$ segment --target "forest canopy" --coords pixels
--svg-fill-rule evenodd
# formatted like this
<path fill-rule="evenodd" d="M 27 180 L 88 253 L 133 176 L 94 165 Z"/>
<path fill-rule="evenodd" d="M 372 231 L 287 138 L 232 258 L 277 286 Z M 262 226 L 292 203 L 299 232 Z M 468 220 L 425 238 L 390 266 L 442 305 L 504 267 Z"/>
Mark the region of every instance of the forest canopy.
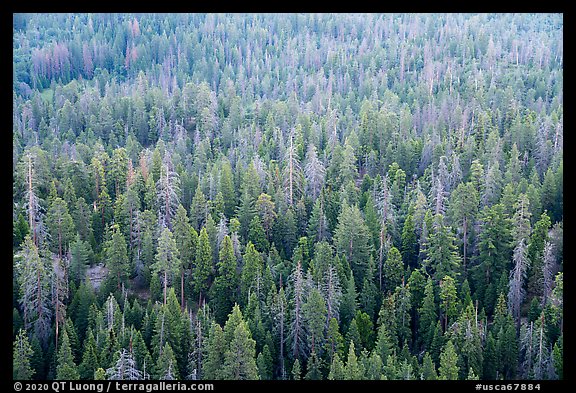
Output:
<path fill-rule="evenodd" d="M 563 379 L 563 14 L 13 14 L 13 379 L 85 379 L 321 379 L 340 380 Z"/>

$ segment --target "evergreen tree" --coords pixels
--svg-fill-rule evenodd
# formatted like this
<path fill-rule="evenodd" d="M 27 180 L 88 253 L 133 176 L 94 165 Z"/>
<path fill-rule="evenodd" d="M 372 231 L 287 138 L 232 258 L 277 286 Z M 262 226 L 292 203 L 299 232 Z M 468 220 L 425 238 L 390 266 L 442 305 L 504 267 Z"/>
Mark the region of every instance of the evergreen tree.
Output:
<path fill-rule="evenodd" d="M 429 276 L 426 285 L 424 299 L 422 303 L 422 307 L 418 309 L 419 321 L 418 335 L 421 343 L 424 345 L 424 348 L 429 348 L 434 332 L 434 328 L 438 320 L 433 283 L 432 279 Z"/>
<path fill-rule="evenodd" d="M 219 255 L 218 270 L 218 274 L 211 289 L 212 292 L 211 299 L 213 299 L 215 318 L 217 322 L 224 323 L 227 316 L 231 311 L 233 304 L 237 302 L 237 290 L 239 283 L 239 279 L 237 271 L 237 263 L 230 237 L 226 234 L 222 243 Z"/>
<path fill-rule="evenodd" d="M 195 264 L 192 275 L 193 279 L 194 291 L 199 295 L 199 304 L 202 304 L 201 300 L 206 293 L 210 283 L 208 281 L 212 272 L 212 251 L 206 227 L 203 227 L 198 238 L 198 246 L 196 251 Z"/>
<path fill-rule="evenodd" d="M 258 297 L 260 294 L 260 281 L 263 270 L 263 262 L 260 254 L 251 242 L 249 242 L 246 247 L 245 253 L 243 257 L 244 265 L 241 272 L 240 285 L 240 290 L 242 303 L 248 299 L 250 292 L 257 292 Z"/>
<path fill-rule="evenodd" d="M 307 234 L 308 238 L 315 242 L 320 242 L 331 239 L 331 234 L 328 221 L 324 209 L 324 202 L 322 197 L 319 197 L 314 204 L 312 210 L 308 223 Z"/>
<path fill-rule="evenodd" d="M 304 379 L 309 380 L 321 380 L 323 376 L 321 370 L 321 360 L 316 354 L 315 350 L 313 349 L 311 354 L 308 360 L 307 367 L 307 371 Z"/>
<path fill-rule="evenodd" d="M 118 340 L 117 336 L 114 330 L 110 328 L 102 334 L 106 335 L 103 337 L 98 336 L 98 339 L 103 341 L 103 344 L 101 344 L 101 350 L 98 357 L 100 361 L 100 366 L 107 369 L 113 365 L 114 361 L 114 357 L 120 349 L 120 344 Z"/>
<path fill-rule="evenodd" d="M 336 353 L 332 361 L 328 377 L 329 380 L 344 380 L 345 375 L 344 371 L 345 367 L 343 363 L 340 359 L 340 356 Z"/>
<path fill-rule="evenodd" d="M 356 348 L 357 354 L 361 354 L 360 353 L 363 348 L 362 339 L 358 326 L 357 318 L 354 318 L 351 323 L 346 334 L 346 347 L 349 349 L 354 343 L 354 348 Z"/>
<path fill-rule="evenodd" d="M 396 287 L 394 294 L 395 302 L 397 336 L 400 342 L 411 342 L 411 314 L 410 312 L 412 308 L 411 294 L 407 286 L 402 282 L 401 286 Z"/>
<path fill-rule="evenodd" d="M 270 240 L 271 236 L 271 232 L 275 221 L 277 217 L 277 214 L 275 210 L 275 205 L 272 201 L 270 195 L 263 193 L 258 197 L 255 205 L 259 215 L 262 226 L 266 235 L 266 239 Z"/>
<path fill-rule="evenodd" d="M 51 203 L 46 216 L 46 222 L 51 240 L 51 250 L 57 254 L 61 259 L 68 248 L 73 236 L 74 226 L 72 217 L 69 213 L 68 207 L 65 201 L 58 197 L 56 197 Z"/>
<path fill-rule="evenodd" d="M 308 346 L 313 354 L 321 354 L 321 350 L 323 347 L 325 338 L 324 334 L 327 318 L 327 311 L 325 302 L 321 294 L 316 288 L 313 288 L 308 295 L 306 301 L 302 306 L 303 318 L 305 322 L 308 340 L 307 346 Z"/>
<path fill-rule="evenodd" d="M 224 202 L 224 214 L 228 217 L 232 217 L 236 206 L 236 193 L 233 181 L 232 170 L 230 164 L 228 160 L 223 160 L 221 168 L 221 173 L 219 186 Z"/>
<path fill-rule="evenodd" d="M 255 206 L 255 196 L 254 198 L 245 190 L 241 196 L 239 205 L 236 209 L 236 216 L 240 224 L 240 234 L 242 239 L 246 239 L 248 235 L 249 227 L 252 220 L 257 213 Z"/>
<path fill-rule="evenodd" d="M 96 380 L 106 380 L 106 373 L 104 369 L 100 368 L 98 368 L 95 372 L 93 376 L 93 379 Z"/>
<path fill-rule="evenodd" d="M 549 240 L 548 236 L 548 232 L 551 226 L 551 221 L 548 215 L 544 212 L 534 226 L 529 242 L 527 250 L 527 256 L 531 263 L 527 270 L 528 282 L 527 288 L 528 292 L 528 298 L 535 296 L 540 297 L 544 296 L 544 253 L 545 243 Z"/>
<path fill-rule="evenodd" d="M 374 267 L 373 258 L 374 257 L 370 256 L 367 273 L 362 284 L 362 287 L 360 295 L 360 303 L 363 310 L 368 314 L 371 319 L 373 319 L 377 309 L 379 300 L 379 292 L 376 285 L 373 280 L 374 274 Z"/>
<path fill-rule="evenodd" d="M 440 283 L 440 288 L 441 310 L 443 314 L 444 324 L 444 330 L 447 330 L 449 322 L 457 315 L 457 299 L 458 301 L 454 279 L 449 276 L 445 276 Z"/>
<path fill-rule="evenodd" d="M 150 372 L 153 367 L 153 361 L 151 357 L 145 342 L 140 331 L 136 331 L 132 336 L 132 345 L 134 356 L 136 362 L 136 366 L 142 371 L 142 379 L 150 379 Z"/>
<path fill-rule="evenodd" d="M 21 244 L 27 234 L 29 234 L 30 230 L 29 226 L 24 216 L 20 212 L 17 218 L 13 225 L 13 247 L 18 248 Z"/>
<path fill-rule="evenodd" d="M 364 379 L 364 371 L 362 363 L 358 362 L 358 360 L 355 351 L 354 342 L 351 342 L 348 352 L 348 355 L 345 367 L 344 368 L 344 376 L 343 374 L 345 380 L 360 380 Z"/>
<path fill-rule="evenodd" d="M 30 380 L 34 374 L 34 370 L 32 368 L 30 363 L 33 352 L 32 348 L 28 340 L 28 338 L 24 330 L 20 329 L 16 338 L 13 343 L 13 380 Z"/>
<path fill-rule="evenodd" d="M 196 189 L 194 197 L 191 204 L 190 211 L 190 222 L 193 228 L 198 232 L 203 227 L 207 219 L 209 212 L 209 206 L 205 196 L 199 184 Z"/>
<path fill-rule="evenodd" d="M 335 356 L 338 354 L 342 355 L 344 346 L 344 340 L 339 330 L 338 322 L 335 318 L 331 318 L 328 327 L 326 335 L 326 341 L 325 345 L 326 351 L 329 355 L 329 357 L 331 364 Z"/>
<path fill-rule="evenodd" d="M 453 192 L 451 196 L 451 208 L 453 216 L 453 222 L 457 223 L 462 230 L 463 257 L 462 258 L 464 269 L 466 269 L 467 263 L 467 256 L 469 229 L 473 227 L 479 203 L 479 195 L 477 189 L 471 181 L 467 183 L 460 183 Z"/>
<path fill-rule="evenodd" d="M 439 364 L 441 351 L 447 338 L 443 334 L 440 321 L 437 321 L 433 336 L 432 341 L 430 345 L 430 353 L 435 363 L 435 364 Z"/>
<path fill-rule="evenodd" d="M 60 343 L 60 347 L 58 350 L 57 362 L 56 375 L 56 379 L 61 380 L 76 380 L 80 379 L 80 377 L 77 366 L 76 366 L 70 346 L 70 342 L 66 330 L 62 330 L 62 339 Z"/>
<path fill-rule="evenodd" d="M 365 223 L 360 211 L 357 206 L 350 207 L 345 205 L 342 210 L 338 218 L 338 225 L 335 232 L 335 245 L 339 254 L 344 254 L 349 262 L 354 276 L 355 282 L 362 283 L 364 278 L 371 249 L 369 240 L 370 238 L 369 230 Z"/>
<path fill-rule="evenodd" d="M 203 363 L 202 375 L 207 379 L 220 379 L 224 362 L 224 356 L 225 346 L 222 328 L 217 323 L 213 322 L 211 325 L 209 334 L 206 342 L 207 350 L 206 348 L 207 357 Z"/>
<path fill-rule="evenodd" d="M 374 351 L 379 355 L 381 359 L 388 359 L 388 356 L 392 355 L 395 350 L 395 346 L 388 328 L 384 321 L 378 328 L 376 341 Z"/>
<path fill-rule="evenodd" d="M 480 300 L 487 310 L 492 310 L 496 302 L 496 294 L 495 287 L 498 279 L 507 269 L 511 255 L 511 225 L 510 220 L 504 212 L 504 206 L 501 204 L 497 204 L 490 207 L 485 207 L 480 214 L 480 227 L 478 236 L 479 260 L 478 265 L 471 267 L 471 278 L 474 283 Z"/>
<path fill-rule="evenodd" d="M 495 380 L 496 378 L 497 363 L 496 342 L 493 335 L 490 330 L 487 335 L 484 352 L 483 361 L 483 379 L 491 380 Z"/>
<path fill-rule="evenodd" d="M 127 247 L 125 239 L 119 229 L 118 225 L 113 225 L 111 239 L 107 241 L 104 247 L 106 255 L 106 264 L 110 271 L 111 279 L 115 281 L 119 290 L 122 284 L 126 284 L 128 276 L 128 262 Z"/>
<path fill-rule="evenodd" d="M 155 379 L 164 380 L 175 380 L 179 379 L 179 374 L 178 365 L 172 349 L 169 343 L 165 343 L 159 356 L 156 362 L 155 375 Z"/>
<path fill-rule="evenodd" d="M 167 290 L 169 283 L 173 282 L 174 276 L 181 270 L 181 264 L 179 252 L 173 235 L 169 228 L 164 228 L 162 231 L 158 241 L 158 246 L 155 258 L 155 262 L 151 267 L 153 274 L 161 274 L 163 284 L 164 304 L 166 304 L 167 296 Z"/>
<path fill-rule="evenodd" d="M 404 222 L 404 226 L 402 232 L 402 246 L 401 248 L 402 258 L 404 262 L 407 266 L 414 267 L 416 266 L 418 250 L 418 244 L 416 234 L 415 226 L 413 216 L 410 214 L 408 214 Z"/>
<path fill-rule="evenodd" d="M 39 339 L 34 335 L 31 341 L 31 347 L 33 351 L 33 354 L 30 360 L 30 364 L 34 372 L 34 376 L 36 380 L 44 379 L 46 378 L 45 374 L 45 370 L 44 353 L 40 343 Z"/>
<path fill-rule="evenodd" d="M 44 260 L 40 256 L 37 246 L 33 242 L 32 238 L 29 235 L 25 237 L 21 253 L 22 257 L 16 266 L 18 273 L 18 285 L 20 293 L 19 301 L 23 311 L 24 326 L 27 330 L 33 327 L 36 335 L 44 345 L 46 344 L 49 333 L 50 325 L 50 321 L 52 314 L 50 305 L 49 288 L 49 270 Z"/>
<path fill-rule="evenodd" d="M 185 295 L 184 280 L 186 271 L 191 268 L 194 261 L 198 237 L 197 233 L 193 229 L 190 224 L 185 208 L 180 204 L 176 212 L 173 223 L 173 233 L 176 246 L 179 252 L 179 258 L 181 262 L 180 267 L 180 302 L 183 308 L 186 301 L 184 299 Z"/>
<path fill-rule="evenodd" d="M 463 328 L 458 332 L 456 340 L 459 350 L 459 354 L 463 361 L 464 365 L 463 369 L 471 370 L 477 376 L 481 376 L 483 372 L 483 352 L 481 330 L 478 320 L 477 310 L 473 306 L 472 301 L 469 301 L 468 305 L 464 308 L 458 320 L 458 325 Z"/>
<path fill-rule="evenodd" d="M 461 259 L 458 254 L 454 236 L 451 232 L 450 228 L 444 225 L 444 220 L 442 216 L 437 215 L 435 219 L 435 226 L 429 235 L 429 239 L 426 248 L 426 257 L 424 264 L 429 272 L 433 272 L 434 279 L 438 282 L 446 275 L 457 277 L 460 273 L 461 267 Z"/>
<path fill-rule="evenodd" d="M 380 380 L 383 375 L 383 363 L 380 357 L 376 352 L 372 352 L 368 358 L 367 352 L 363 352 L 363 360 L 365 372 L 365 376 L 367 380 Z"/>
<path fill-rule="evenodd" d="M 301 369 L 299 359 L 296 359 L 294 362 L 292 369 L 292 376 L 293 380 L 300 380 L 301 378 Z"/>
<path fill-rule="evenodd" d="M 357 292 L 356 292 L 354 276 L 350 274 L 342 300 L 340 307 L 340 313 L 342 326 L 347 326 L 353 318 L 356 312 L 357 308 Z"/>
<path fill-rule="evenodd" d="M 84 344 L 82 360 L 78 368 L 80 377 L 82 379 L 92 379 L 96 370 L 99 368 L 99 363 L 98 359 L 97 346 L 94 336 L 90 328 L 85 339 Z"/>
<path fill-rule="evenodd" d="M 181 312 L 181 308 L 179 304 L 173 288 L 169 288 L 168 292 L 166 304 L 162 304 L 158 311 L 158 316 L 156 319 L 154 327 L 154 334 L 151 341 L 151 348 L 153 357 L 157 359 L 163 350 L 165 343 L 169 343 L 177 362 L 178 370 L 184 370 L 186 365 L 187 356 L 185 345 L 187 344 L 186 339 L 187 325 Z"/>
<path fill-rule="evenodd" d="M 259 216 L 254 216 L 250 222 L 249 226 L 248 237 L 248 241 L 253 243 L 256 249 L 260 252 L 266 253 L 268 252 L 269 244 L 265 234 L 265 232 L 260 219 Z"/>
<path fill-rule="evenodd" d="M 517 329 L 519 333 L 521 308 L 525 296 L 524 281 L 526 277 L 526 273 L 528 266 L 527 251 L 524 238 L 522 238 L 514 250 L 513 263 L 514 261 L 514 267 L 510 274 L 508 297 L 508 306 L 516 321 Z"/>
<path fill-rule="evenodd" d="M 89 263 L 89 259 L 91 251 L 90 245 L 86 242 L 81 240 L 80 236 L 81 235 L 77 234 L 74 241 L 70 246 L 70 262 L 69 277 L 77 284 L 84 280 L 87 266 Z"/>
<path fill-rule="evenodd" d="M 292 358 L 296 359 L 303 358 L 307 354 L 306 347 L 306 336 L 307 338 L 306 326 L 304 322 L 303 307 L 307 290 L 302 271 L 302 267 L 299 261 L 290 278 L 292 286 L 291 288 L 292 292 L 291 300 L 292 309 L 289 333 Z"/>
<path fill-rule="evenodd" d="M 456 352 L 455 348 L 451 340 L 449 340 L 444 347 L 440 356 L 439 377 L 438 379 L 443 380 L 457 380 L 459 371 L 458 360 L 458 356 Z"/>
<path fill-rule="evenodd" d="M 222 370 L 222 378 L 235 380 L 246 379 L 254 380 L 259 378 L 258 369 L 256 364 L 255 341 L 253 340 L 248 326 L 244 320 L 238 305 L 235 305 L 225 326 L 224 331 L 224 337 L 227 344 L 227 348 L 224 354 L 224 362 Z"/>
<path fill-rule="evenodd" d="M 403 273 L 404 267 L 402 262 L 402 258 L 400 253 L 396 247 L 392 246 L 389 251 L 385 262 L 383 268 L 383 280 L 385 284 L 386 291 L 390 293 L 394 291 L 396 287 L 400 285 L 403 280 Z"/>
<path fill-rule="evenodd" d="M 428 352 L 427 351 L 424 355 L 422 365 L 422 379 L 427 380 L 436 380 L 439 378 L 438 377 L 434 363 L 432 359 L 432 358 Z"/>
<path fill-rule="evenodd" d="M 563 338 L 562 335 L 554 345 L 552 353 L 552 359 L 555 371 L 559 379 L 562 380 L 563 378 Z"/>
<path fill-rule="evenodd" d="M 501 376 L 506 379 L 510 379 L 515 378 L 518 361 L 518 344 L 515 325 L 511 314 L 506 305 L 504 294 L 501 294 L 498 299 L 494 319 L 494 329 L 496 342 L 497 366 L 497 379 Z"/>
<path fill-rule="evenodd" d="M 260 380 L 272 380 L 272 356 L 267 343 L 263 348 L 262 352 L 258 356 L 256 361 L 259 373 Z"/>
<path fill-rule="evenodd" d="M 397 298 L 393 293 L 383 299 L 380 311 L 379 312 L 377 323 L 381 327 L 384 323 L 389 334 L 390 339 L 390 343 L 392 344 L 394 349 L 398 349 L 399 345 L 401 345 L 398 340 L 397 333 L 398 327 L 398 323 L 397 319 L 398 313 L 396 308 L 396 304 Z"/>
<path fill-rule="evenodd" d="M 273 318 L 273 330 L 278 338 L 278 344 L 279 348 L 278 355 L 279 374 L 281 379 L 286 379 L 286 371 L 284 363 L 285 343 L 288 331 L 288 326 L 287 322 L 288 318 L 288 306 L 284 291 L 284 288 L 280 287 L 277 296 L 275 296 L 272 306 Z"/>

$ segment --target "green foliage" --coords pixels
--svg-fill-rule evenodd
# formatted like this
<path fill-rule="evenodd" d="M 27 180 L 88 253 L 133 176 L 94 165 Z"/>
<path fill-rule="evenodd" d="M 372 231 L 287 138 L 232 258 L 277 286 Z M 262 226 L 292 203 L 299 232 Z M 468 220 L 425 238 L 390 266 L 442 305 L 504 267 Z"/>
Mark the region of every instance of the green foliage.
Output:
<path fill-rule="evenodd" d="M 155 262 L 151 267 L 153 274 L 159 274 L 162 279 L 164 290 L 164 304 L 166 304 L 168 283 L 173 281 L 174 276 L 181 270 L 181 262 L 179 253 L 179 249 L 178 249 L 172 233 L 168 228 L 164 228 L 158 240 L 158 246 L 155 258 Z"/>
<path fill-rule="evenodd" d="M 106 242 L 104 247 L 106 258 L 106 265 L 110 272 L 111 279 L 117 284 L 117 288 L 120 288 L 122 283 L 126 284 L 126 282 L 128 275 L 128 262 L 127 247 L 125 239 L 117 225 L 112 228 L 113 232 L 110 240 Z"/>
<path fill-rule="evenodd" d="M 342 325 L 347 327 L 356 314 L 357 306 L 357 292 L 356 292 L 354 276 L 351 273 L 348 279 L 340 307 L 340 314 L 342 322 Z"/>
<path fill-rule="evenodd" d="M 202 374 L 207 379 L 221 379 L 222 368 L 224 361 L 224 354 L 225 346 L 222 328 L 216 323 L 212 323 L 210 329 L 206 345 L 207 347 L 206 354 L 207 352 L 207 357 L 202 365 Z"/>
<path fill-rule="evenodd" d="M 338 322 L 335 318 L 331 318 L 328 327 L 326 335 L 326 341 L 325 345 L 326 351 L 329 355 L 329 359 L 334 360 L 335 356 L 339 354 L 342 355 L 344 347 L 344 339 L 342 335 L 339 330 Z"/>
<path fill-rule="evenodd" d="M 225 216 L 230 218 L 233 216 L 236 205 L 236 193 L 233 181 L 232 170 L 230 164 L 227 160 L 223 160 L 222 165 L 220 181 L 220 191 L 222 195 L 224 202 L 224 212 Z"/>
<path fill-rule="evenodd" d="M 211 299 L 213 299 L 215 318 L 217 322 L 224 323 L 233 306 L 233 304 L 237 302 L 239 279 L 237 271 L 237 262 L 232 243 L 230 238 L 227 234 L 223 239 L 219 255 L 218 268 L 218 274 L 211 289 L 212 292 Z"/>
<path fill-rule="evenodd" d="M 418 250 L 418 246 L 415 227 L 413 216 L 409 214 L 404 222 L 404 226 L 402 232 L 402 249 L 401 247 L 402 258 L 405 264 L 412 267 L 416 267 L 417 256 Z"/>
<path fill-rule="evenodd" d="M 437 282 L 441 280 L 446 275 L 452 275 L 456 277 L 460 275 L 462 261 L 457 249 L 456 240 L 449 227 L 445 226 L 443 217 L 438 214 L 435 218 L 435 226 L 429 235 L 428 243 L 426 248 L 427 258 L 424 262 L 425 266 L 429 267 L 432 271 Z"/>
<path fill-rule="evenodd" d="M 471 269 L 472 277 L 471 283 L 475 286 L 479 298 L 488 310 L 493 310 L 495 305 L 497 296 L 496 289 L 496 284 L 501 275 L 508 270 L 509 261 L 511 260 L 511 223 L 504 211 L 504 206 L 501 204 L 497 204 L 490 207 L 485 207 L 480 214 L 480 232 L 478 238 L 479 256 L 478 254 L 479 264 Z"/>
<path fill-rule="evenodd" d="M 557 375 L 559 379 L 563 380 L 563 337 L 560 337 L 560 338 L 554 345 L 552 353 L 553 360 L 553 364 Z"/>
<path fill-rule="evenodd" d="M 263 272 L 263 264 L 261 255 L 256 249 L 253 244 L 249 242 L 247 245 L 245 253 L 243 257 L 244 261 L 244 265 L 242 270 L 240 282 L 241 299 L 247 299 L 250 291 L 257 290 L 257 281 Z"/>
<path fill-rule="evenodd" d="M 330 380 L 343 380 L 344 378 L 344 365 L 342 361 L 340 360 L 340 356 L 336 353 L 331 364 L 329 373 L 328 378 Z"/>
<path fill-rule="evenodd" d="M 125 376 L 194 379 L 470 379 L 563 378 L 563 22 L 561 14 L 451 14 L 447 15 L 267 14 L 36 14 L 14 14 L 12 106 L 13 195 L 12 211 L 14 376 L 40 380 L 60 378 L 105 379 Z"/>
<path fill-rule="evenodd" d="M 441 310 L 443 314 L 444 318 L 444 330 L 448 329 L 448 325 L 451 320 L 457 315 L 457 296 L 455 284 L 454 279 L 449 276 L 445 276 L 440 282 L 440 288 Z"/>
<path fill-rule="evenodd" d="M 22 214 L 20 213 L 17 218 L 13 225 L 13 247 L 18 248 L 23 241 L 25 237 L 30 231 L 28 223 Z"/>
<path fill-rule="evenodd" d="M 455 348 L 451 340 L 449 340 L 444 347 L 440 356 L 439 377 L 438 379 L 443 380 L 457 380 L 459 371 L 458 360 L 458 356 L 455 350 Z"/>
<path fill-rule="evenodd" d="M 344 368 L 343 379 L 348 380 L 360 380 L 364 379 L 364 371 L 362 363 L 359 363 L 355 352 L 354 342 L 351 342 L 345 367 Z"/>
<path fill-rule="evenodd" d="M 57 196 L 51 203 L 46 216 L 46 222 L 51 239 L 51 250 L 56 253 L 61 257 L 64 253 L 72 239 L 73 236 L 74 226 L 72 217 L 69 213 L 68 207 L 66 202 Z"/>
<path fill-rule="evenodd" d="M 254 216 L 250 222 L 249 226 L 248 237 L 248 241 L 253 243 L 256 249 L 260 252 L 268 253 L 269 244 L 264 231 L 261 220 L 258 216 Z"/>
<path fill-rule="evenodd" d="M 357 206 L 350 207 L 345 204 L 338 218 L 338 225 L 335 232 L 335 243 L 338 253 L 345 255 L 351 267 L 354 276 L 355 282 L 362 283 L 366 272 L 368 257 L 371 251 L 369 230 L 365 223 L 360 211 Z"/>
<path fill-rule="evenodd" d="M 24 330 L 20 329 L 16 338 L 13 343 L 13 380 L 30 380 L 34 374 L 34 371 L 31 367 L 30 361 L 33 354 L 33 351 L 28 339 Z"/>
<path fill-rule="evenodd" d="M 302 306 L 303 310 L 303 315 L 306 325 L 306 329 L 308 337 L 308 347 L 311 348 L 312 353 L 321 353 L 325 338 L 324 333 L 327 317 L 327 311 L 325 302 L 320 292 L 314 287 L 308 295 L 306 303 Z"/>
<path fill-rule="evenodd" d="M 208 288 L 208 280 L 212 272 L 212 249 L 208 237 L 206 227 L 203 227 L 198 238 L 198 245 L 196 250 L 195 265 L 192 276 L 193 280 L 194 290 L 199 296 L 201 298 Z"/>
<path fill-rule="evenodd" d="M 238 305 L 235 305 L 224 328 L 224 338 L 226 342 L 226 350 L 224 353 L 224 361 L 222 371 L 222 379 L 230 379 L 234 380 L 247 379 L 252 380 L 259 379 L 258 368 L 256 362 L 256 357 L 255 348 L 256 342 L 253 340 L 248 326 L 244 320 Z"/>
<path fill-rule="evenodd" d="M 422 367 L 422 378 L 425 380 L 437 380 L 438 376 L 432 358 L 428 352 L 426 352 L 423 358 Z"/>
<path fill-rule="evenodd" d="M 78 369 L 74 361 L 69 339 L 66 330 L 62 330 L 62 338 L 60 342 L 60 347 L 58 351 L 57 362 L 56 375 L 56 379 L 61 380 L 76 380 L 80 379 Z"/>
<path fill-rule="evenodd" d="M 178 366 L 172 349 L 169 343 L 165 343 L 163 348 L 158 357 L 156 362 L 155 375 L 155 379 L 164 380 L 175 380 L 179 379 L 179 375 Z"/>
<path fill-rule="evenodd" d="M 260 380 L 272 380 L 272 372 L 273 366 L 272 361 L 272 357 L 271 353 L 267 344 L 265 344 L 263 349 L 261 353 L 259 353 L 257 359 L 257 363 L 259 374 Z"/>
<path fill-rule="evenodd" d="M 388 252 L 387 257 L 384 263 L 383 270 L 383 279 L 385 287 L 387 292 L 393 292 L 397 286 L 399 286 L 403 280 L 403 275 L 404 267 L 402 262 L 402 258 L 400 253 L 396 247 L 391 247 Z"/>
<path fill-rule="evenodd" d="M 84 342 L 82 360 L 78 367 L 79 373 L 81 379 L 92 379 L 96 371 L 99 367 L 99 363 L 97 349 L 97 345 L 93 334 L 91 328 Z"/>
<path fill-rule="evenodd" d="M 79 234 L 77 234 L 74 241 L 70 246 L 70 277 L 75 283 L 79 283 L 84 279 L 87 266 L 89 264 L 92 251 L 90 246 L 88 242 L 82 241 Z"/>

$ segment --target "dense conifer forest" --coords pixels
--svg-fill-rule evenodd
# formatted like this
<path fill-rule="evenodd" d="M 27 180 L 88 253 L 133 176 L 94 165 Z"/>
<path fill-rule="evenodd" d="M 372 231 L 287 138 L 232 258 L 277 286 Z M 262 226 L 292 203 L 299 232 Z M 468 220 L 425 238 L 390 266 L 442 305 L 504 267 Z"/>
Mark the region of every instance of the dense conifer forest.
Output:
<path fill-rule="evenodd" d="M 84 379 L 351 379 L 426 380 L 481 379 L 563 379 L 563 15 L 555 14 L 13 14 L 13 379 Z"/>

